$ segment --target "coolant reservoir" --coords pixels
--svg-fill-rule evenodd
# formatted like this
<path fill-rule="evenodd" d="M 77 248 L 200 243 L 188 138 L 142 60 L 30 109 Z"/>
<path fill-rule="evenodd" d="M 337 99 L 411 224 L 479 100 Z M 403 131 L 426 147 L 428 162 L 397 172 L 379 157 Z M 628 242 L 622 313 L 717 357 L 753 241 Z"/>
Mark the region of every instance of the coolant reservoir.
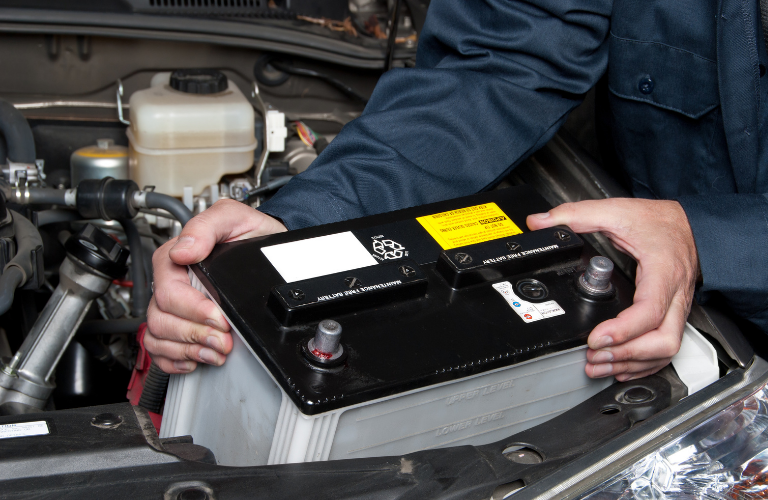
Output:
<path fill-rule="evenodd" d="M 254 110 L 242 92 L 219 71 L 207 69 L 194 69 L 156 74 L 149 88 L 133 93 L 130 99 L 129 156 L 130 176 L 140 186 L 155 186 L 156 191 L 181 198 L 184 186 L 191 186 L 195 194 L 200 193 L 206 186 L 218 182 L 223 175 L 241 173 L 252 167 L 254 152 L 257 144 L 254 131 Z"/>

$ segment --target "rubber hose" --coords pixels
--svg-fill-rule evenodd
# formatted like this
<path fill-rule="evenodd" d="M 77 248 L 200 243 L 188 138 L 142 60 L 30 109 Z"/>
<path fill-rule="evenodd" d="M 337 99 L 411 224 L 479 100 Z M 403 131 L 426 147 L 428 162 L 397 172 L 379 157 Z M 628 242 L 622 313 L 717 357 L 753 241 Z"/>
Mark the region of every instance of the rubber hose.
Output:
<path fill-rule="evenodd" d="M 89 354 L 99 361 L 109 366 L 114 365 L 116 361 L 110 349 L 103 343 L 99 337 L 87 337 L 77 340 L 77 342 L 90 353 Z"/>
<path fill-rule="evenodd" d="M 144 260 L 144 254 L 140 236 L 138 230 L 132 220 L 128 219 L 117 220 L 122 226 L 126 235 L 131 254 L 132 264 L 130 268 L 131 278 L 133 282 L 132 295 L 132 315 L 139 318 L 146 316 L 146 313 L 149 301 L 149 296 L 146 282 Z"/>
<path fill-rule="evenodd" d="M 167 390 L 168 385 L 169 375 L 164 372 L 152 361 L 146 380 L 145 378 L 144 388 L 139 403 L 140 406 L 154 413 L 160 413 Z M 180 201 L 170 196 L 159 193 L 151 192 L 147 192 L 145 199 L 147 208 L 151 208 L 163 209 L 170 213 L 184 226 L 193 216 L 192 212 Z M 134 279 L 134 291 L 136 288 L 136 283 Z M 134 269 L 136 266 L 134 261 Z"/>
<path fill-rule="evenodd" d="M 63 189 L 43 188 L 29 187 L 27 190 L 29 194 L 28 201 L 17 200 L 18 203 L 41 204 L 62 205 L 62 206 L 66 205 L 65 199 L 66 191 L 68 190 Z M 15 189 L 14 191 L 14 198 L 15 196 Z"/>
<path fill-rule="evenodd" d="M 145 197 L 147 208 L 156 208 L 163 209 L 169 212 L 184 226 L 193 216 L 192 212 L 180 201 L 170 196 L 154 192 L 147 192 Z"/>
<path fill-rule="evenodd" d="M 138 405 L 153 413 L 160 413 L 166 394 L 170 375 L 165 373 L 153 362 L 150 366 L 147 376 L 145 380 L 143 390 Z"/>
<path fill-rule="evenodd" d="M 32 277 L 35 271 L 36 262 L 32 262 L 30 258 L 31 252 L 43 245 L 42 239 L 38 230 L 31 221 L 24 217 L 16 211 L 10 210 L 13 218 L 13 230 L 17 248 L 16 255 L 9 263 L 17 264 L 21 266 L 28 279 Z"/>
<path fill-rule="evenodd" d="M 10 267 L 0 277 L 0 316 L 9 310 L 14 300 L 15 291 L 22 283 L 24 276 L 21 270 L 16 267 Z"/>
<path fill-rule="evenodd" d="M 37 212 L 37 223 L 38 227 L 59 222 L 69 222 L 78 220 L 82 220 L 82 218 L 78 212 L 73 210 L 60 210 L 52 209 L 50 210 L 44 210 Z"/>
<path fill-rule="evenodd" d="M 30 127 L 27 121 L 21 112 L 16 109 L 11 103 L 0 99 L 0 131 L 5 139 L 7 150 L 8 159 L 14 162 L 33 164 L 36 158 L 34 138 Z M 4 162 L 5 158 L 0 160 Z"/>
<path fill-rule="evenodd" d="M 138 330 L 142 323 L 146 322 L 146 317 L 139 317 L 139 318 L 104 320 L 92 320 L 83 322 L 78 329 L 76 335 L 80 337 L 94 335 L 117 334 L 135 334 Z"/>
<path fill-rule="evenodd" d="M 0 315 L 4 314 L 12 305 L 15 293 L 15 289 L 22 285 L 35 275 L 37 262 L 32 260 L 32 252 L 43 245 L 39 231 L 30 221 L 17 212 L 10 210 L 13 220 L 13 228 L 17 249 L 15 257 L 9 261 L 0 277 Z"/>
<path fill-rule="evenodd" d="M 3 138 L 0 134 L 0 163 L 5 163 L 8 157 L 7 150 L 7 148 L 4 137 Z"/>

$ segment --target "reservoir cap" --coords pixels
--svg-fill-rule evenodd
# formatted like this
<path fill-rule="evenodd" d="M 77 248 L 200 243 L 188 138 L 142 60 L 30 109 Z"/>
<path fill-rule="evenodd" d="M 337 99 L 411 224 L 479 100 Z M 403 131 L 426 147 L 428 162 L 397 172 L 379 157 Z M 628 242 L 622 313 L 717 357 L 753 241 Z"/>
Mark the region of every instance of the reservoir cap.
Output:
<path fill-rule="evenodd" d="M 170 84 L 171 88 L 185 93 L 206 95 L 207 94 L 213 94 L 225 91 L 228 87 L 227 77 L 221 72 L 215 69 L 200 68 L 202 69 L 183 69 L 174 71 L 171 75 L 170 80 Z"/>

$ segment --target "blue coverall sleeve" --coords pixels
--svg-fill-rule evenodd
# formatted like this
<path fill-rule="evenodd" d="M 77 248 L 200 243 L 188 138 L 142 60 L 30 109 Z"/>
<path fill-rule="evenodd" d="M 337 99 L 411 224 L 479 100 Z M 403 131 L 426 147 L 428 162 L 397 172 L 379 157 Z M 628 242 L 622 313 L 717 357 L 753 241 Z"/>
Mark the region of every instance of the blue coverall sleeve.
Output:
<path fill-rule="evenodd" d="M 289 230 L 338 221 L 471 194 L 494 185 L 522 160 L 546 143 L 605 70 L 611 0 L 432 0 L 419 45 L 416 68 L 390 70 L 380 80 L 363 114 L 345 127 L 307 171 L 295 177 L 259 210 L 282 219 Z"/>
<path fill-rule="evenodd" d="M 703 281 L 697 292 L 698 302 L 706 302 L 714 292 L 725 298 L 730 308 L 740 316 L 749 320 L 764 331 L 768 332 L 768 231 L 768 194 L 734 194 L 688 195 L 676 198 L 683 207 L 689 220 L 696 244 Z"/>

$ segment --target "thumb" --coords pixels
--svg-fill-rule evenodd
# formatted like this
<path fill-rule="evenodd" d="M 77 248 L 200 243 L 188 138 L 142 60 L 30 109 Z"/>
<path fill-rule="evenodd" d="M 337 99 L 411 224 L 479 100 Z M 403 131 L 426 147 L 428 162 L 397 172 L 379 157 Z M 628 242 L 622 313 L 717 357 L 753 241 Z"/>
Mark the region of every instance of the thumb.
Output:
<path fill-rule="evenodd" d="M 545 213 L 531 215 L 527 217 L 526 223 L 531 230 L 543 229 L 559 225 L 567 226 L 577 233 L 589 233 L 608 230 L 621 223 L 623 207 L 619 198 L 599 200 L 591 200 L 562 204 Z"/>
<path fill-rule="evenodd" d="M 285 227 L 276 220 L 243 204 L 233 200 L 221 200 L 189 221 L 183 229 L 176 242 L 169 252 L 169 256 L 174 263 L 181 265 L 188 265 L 200 262 L 208 256 L 215 245 L 222 242 L 285 231 Z"/>

